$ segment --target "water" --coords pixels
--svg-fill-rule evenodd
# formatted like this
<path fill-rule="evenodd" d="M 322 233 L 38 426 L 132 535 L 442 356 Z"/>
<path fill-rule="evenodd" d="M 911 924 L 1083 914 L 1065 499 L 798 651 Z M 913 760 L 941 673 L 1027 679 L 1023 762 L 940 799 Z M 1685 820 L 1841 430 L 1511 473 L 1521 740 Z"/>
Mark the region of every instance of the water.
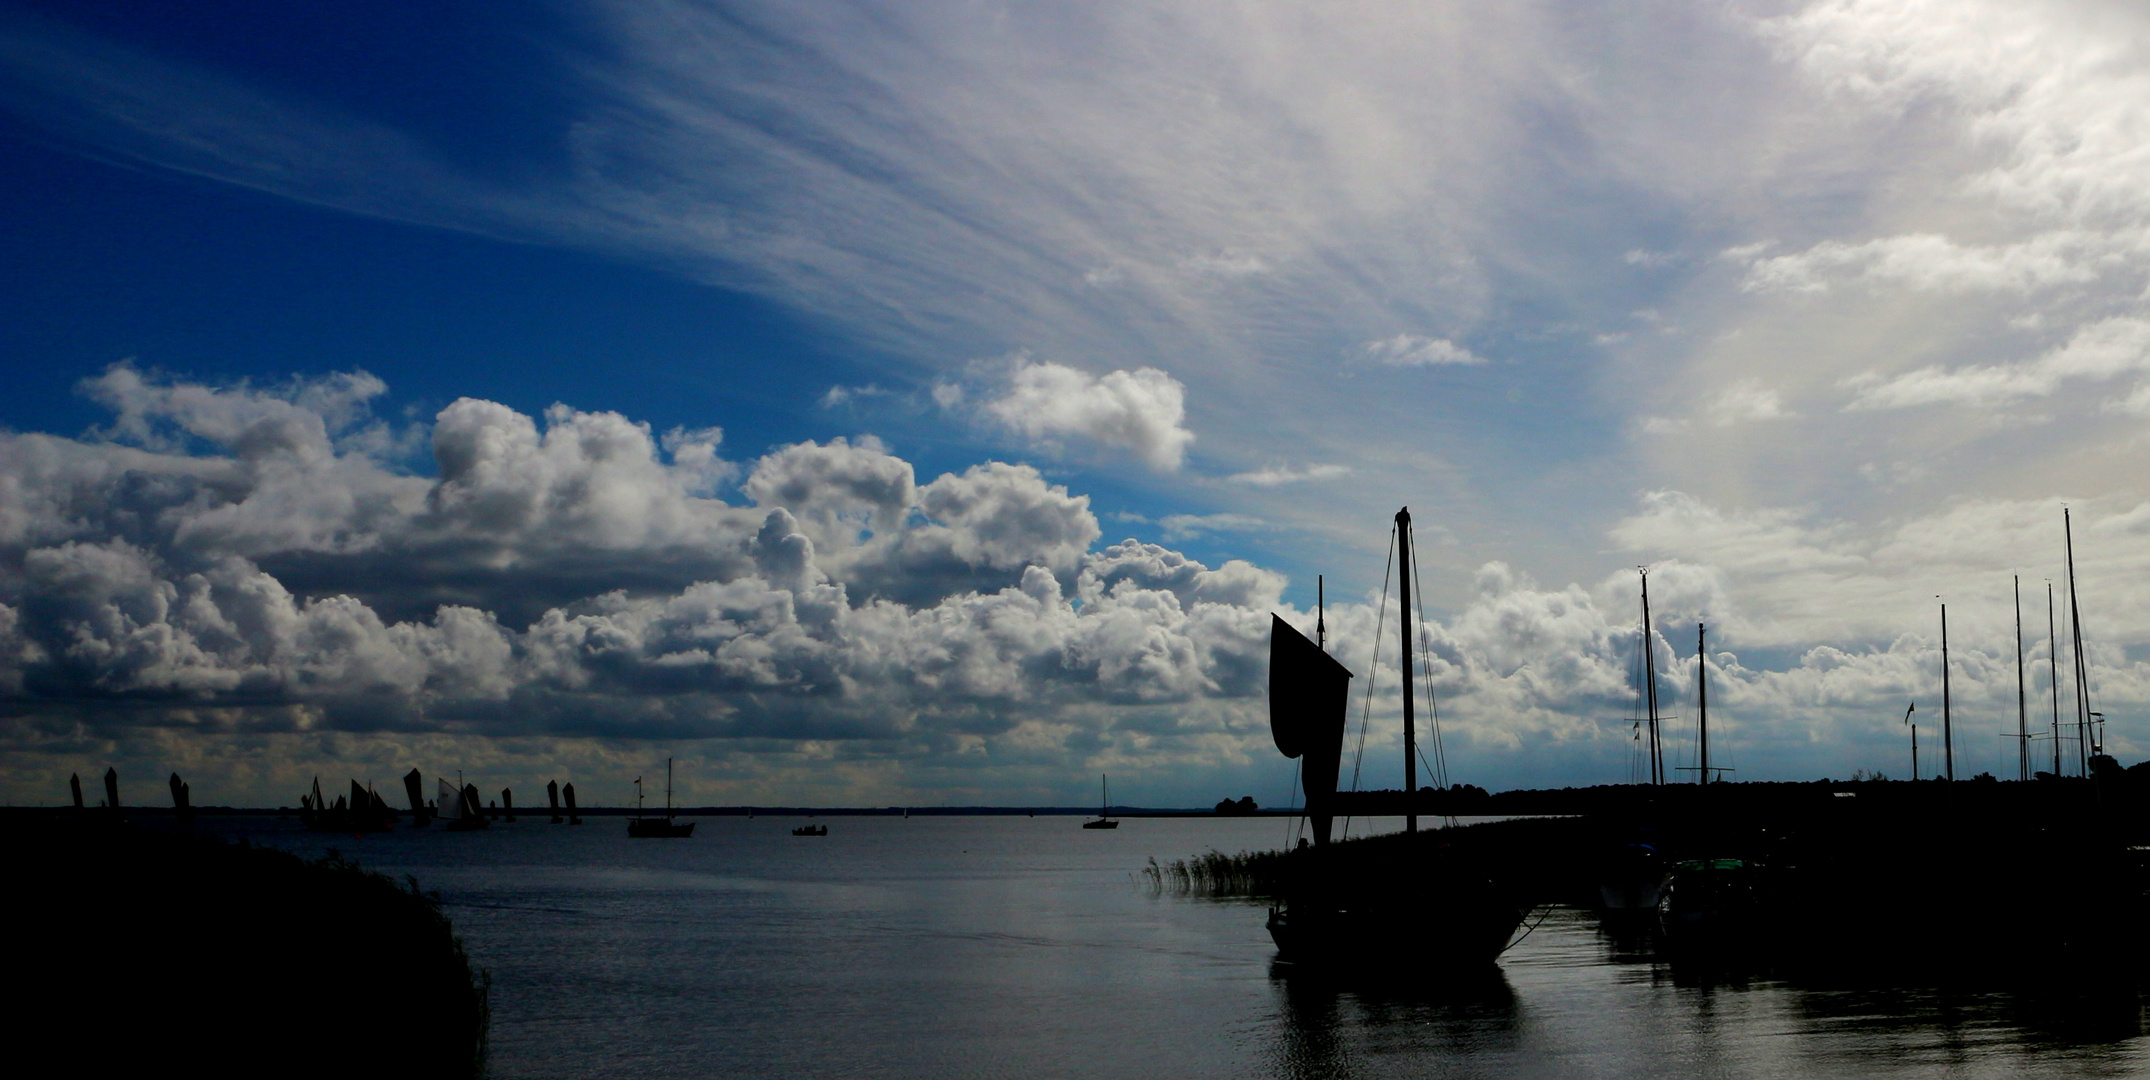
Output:
<path fill-rule="evenodd" d="M 1408 991 L 1326 986 L 1275 968 L 1261 905 L 1152 895 L 1139 877 L 1147 859 L 1277 847 L 1285 835 L 1278 819 L 1129 819 L 1117 831 L 1085 831 L 1070 817 L 830 817 L 828 838 L 792 838 L 796 818 L 703 818 L 691 840 L 630 840 L 617 817 L 554 828 L 540 817 L 472 834 L 408 829 L 362 839 L 310 835 L 270 819 L 225 819 L 225 831 L 310 855 L 334 846 L 366 865 L 437 889 L 476 963 L 492 975 L 494 1077 L 1427 1077 L 2112 1077 L 2150 1075 L 2150 1045 L 2138 1003 L 1915 988 L 1824 990 L 1766 981 L 1697 985 L 1644 957 L 1614 949 L 1587 912 L 1553 908 L 1485 984 Z"/>

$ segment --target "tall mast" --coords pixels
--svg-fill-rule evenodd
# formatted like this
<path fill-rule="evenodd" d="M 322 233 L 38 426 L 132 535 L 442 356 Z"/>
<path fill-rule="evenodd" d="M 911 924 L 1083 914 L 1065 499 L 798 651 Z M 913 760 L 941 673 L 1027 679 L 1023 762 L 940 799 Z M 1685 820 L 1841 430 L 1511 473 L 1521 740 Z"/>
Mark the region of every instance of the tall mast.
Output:
<path fill-rule="evenodd" d="M 2061 775 L 2061 754 L 2060 731 L 2058 720 L 2058 669 L 2057 632 L 2055 620 L 2055 605 L 2052 583 L 2048 580 L 2049 646 L 2049 683 L 2052 700 L 2052 723 L 2051 736 L 2053 752 L 2053 774 L 2056 779 Z"/>
<path fill-rule="evenodd" d="M 673 759 L 668 756 L 667 763 L 666 812 L 668 821 L 672 816 L 673 766 Z"/>
<path fill-rule="evenodd" d="M 1400 672 L 1403 689 L 1403 705 L 1407 831 L 1415 834 L 1417 825 L 1416 804 L 1416 775 L 1415 722 L 1412 680 L 1414 672 L 1411 639 L 1412 607 L 1410 553 L 1412 549 L 1408 508 L 1397 511 L 1395 521 L 1398 531 L 1398 543 L 1401 613 L 1399 621 L 1400 645 Z"/>
<path fill-rule="evenodd" d="M 2069 583 L 2071 613 L 2071 632 L 2075 671 L 2079 761 L 2082 775 L 2089 776 L 2089 696 L 2087 680 L 2087 664 L 2083 651 L 2080 617 L 2072 549 L 2072 526 L 2068 509 L 2064 507 L 2064 534 L 2066 538 L 2067 568 Z"/>
<path fill-rule="evenodd" d="M 1953 781 L 1953 753 L 1950 699 L 1950 685 L 1949 656 L 1947 636 L 1946 606 L 1944 602 L 1941 606 L 1941 633 L 1943 657 L 1942 670 L 1944 701 L 1944 743 L 1945 775 L 1947 780 Z"/>
<path fill-rule="evenodd" d="M 1697 657 L 1699 734 L 1698 783 L 1705 784 L 1709 782 L 1708 736 L 1707 729 L 1706 654 L 1706 624 L 1698 623 L 1698 646 Z"/>
<path fill-rule="evenodd" d="M 1659 731 L 1658 698 L 1654 666 L 1654 636 L 1647 587 L 1647 567 L 1642 567 L 1641 572 L 1642 600 L 1642 645 L 1645 663 L 1645 683 L 1652 785 L 1663 785 L 1664 777 Z"/>
<path fill-rule="evenodd" d="M 1322 575 L 1317 575 L 1317 647 L 1325 650 L 1325 609 L 1324 580 Z"/>
<path fill-rule="evenodd" d="M 2020 575 L 2013 577 L 2012 589 L 2015 605 L 2016 641 L 2016 664 L 2018 672 L 2019 694 L 2019 781 L 2029 781 L 2029 765 L 2027 715 L 2027 688 L 2023 657 L 2022 624 L 2020 598 Z"/>

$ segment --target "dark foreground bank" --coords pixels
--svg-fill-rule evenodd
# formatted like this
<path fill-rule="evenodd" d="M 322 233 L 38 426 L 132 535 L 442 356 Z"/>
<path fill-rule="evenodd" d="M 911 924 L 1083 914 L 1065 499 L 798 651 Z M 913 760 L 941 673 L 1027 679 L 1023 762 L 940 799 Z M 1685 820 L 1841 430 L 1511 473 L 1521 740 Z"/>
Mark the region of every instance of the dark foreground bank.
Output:
<path fill-rule="evenodd" d="M 488 1018 L 486 989 L 434 899 L 334 856 L 311 862 L 283 852 L 115 822 L 15 818 L 2 834 L 12 883 L 0 905 L 18 960 L 13 1052 L 18 1059 L 62 1062 L 93 1075 L 156 1075 L 168 1071 L 224 1076 L 358 1076 L 473 1077 L 483 1072 Z"/>

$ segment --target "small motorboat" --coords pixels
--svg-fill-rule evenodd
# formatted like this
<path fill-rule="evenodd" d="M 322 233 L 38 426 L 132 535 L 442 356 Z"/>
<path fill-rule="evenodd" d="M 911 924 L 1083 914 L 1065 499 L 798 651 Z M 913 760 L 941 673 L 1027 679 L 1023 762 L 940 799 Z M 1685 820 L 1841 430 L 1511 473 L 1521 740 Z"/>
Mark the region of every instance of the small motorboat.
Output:
<path fill-rule="evenodd" d="M 804 837 L 811 836 L 825 836 L 829 833 L 826 825 L 819 825 L 809 824 L 792 829 L 792 835 Z"/>

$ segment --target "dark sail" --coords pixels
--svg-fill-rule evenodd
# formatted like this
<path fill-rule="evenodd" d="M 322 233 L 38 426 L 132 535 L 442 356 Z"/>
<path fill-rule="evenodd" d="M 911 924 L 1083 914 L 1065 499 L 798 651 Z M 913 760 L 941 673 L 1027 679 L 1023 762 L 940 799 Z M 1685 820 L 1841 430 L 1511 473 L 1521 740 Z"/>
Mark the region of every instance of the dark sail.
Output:
<path fill-rule="evenodd" d="M 403 777 L 407 798 L 411 807 L 413 826 L 425 825 L 430 817 L 423 799 L 421 783 L 422 779 L 420 771 L 414 768 Z"/>
<path fill-rule="evenodd" d="M 1273 738 L 1285 757 L 1303 758 L 1302 783 L 1316 844 L 1326 844 L 1330 838 L 1351 672 L 1279 617 L 1273 616 L 1269 692 Z"/>

